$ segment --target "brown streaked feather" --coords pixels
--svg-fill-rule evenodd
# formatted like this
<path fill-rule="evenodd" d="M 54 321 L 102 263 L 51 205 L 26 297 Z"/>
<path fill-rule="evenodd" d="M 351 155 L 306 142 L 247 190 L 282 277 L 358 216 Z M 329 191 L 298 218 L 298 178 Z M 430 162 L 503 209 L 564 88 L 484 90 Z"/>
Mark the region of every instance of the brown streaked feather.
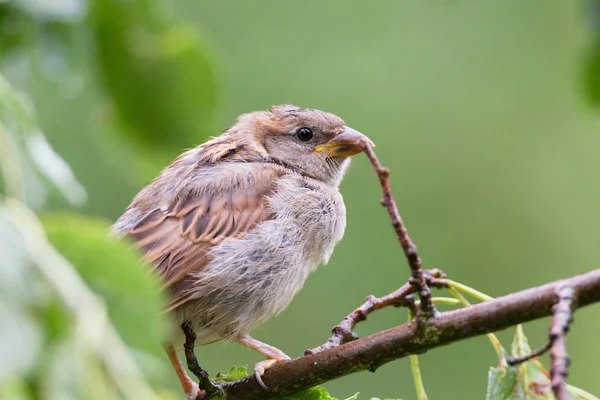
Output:
<path fill-rule="evenodd" d="M 194 281 L 193 274 L 202 270 L 210 261 L 210 250 L 215 245 L 249 231 L 256 225 L 273 217 L 269 212 L 267 196 L 273 191 L 276 179 L 286 171 L 280 167 L 264 168 L 264 163 L 258 173 L 259 177 L 250 181 L 229 176 L 224 173 L 228 169 L 223 169 L 223 179 L 214 181 L 219 182 L 219 187 L 211 187 L 209 183 L 199 186 L 183 186 L 174 193 L 166 203 L 155 203 L 151 209 L 144 202 L 144 197 L 139 198 L 129 207 L 144 210 L 145 216 L 127 233 L 145 253 L 145 260 L 153 265 L 172 294 L 172 300 L 169 305 L 169 309 L 173 309 L 190 299 Z M 198 177 L 204 168 L 211 168 L 219 157 L 227 156 L 229 160 L 236 160 L 233 148 L 221 151 L 210 147 L 198 153 L 195 164 L 189 162 L 189 158 L 181 158 L 180 166 L 191 179 Z M 171 171 L 166 170 L 158 179 L 145 189 L 150 192 L 161 185 L 160 180 L 167 180 Z M 169 168 L 178 168 L 176 162 Z M 219 161 L 226 164 L 231 161 Z"/>
<path fill-rule="evenodd" d="M 166 213 L 156 208 L 138 223 L 129 233 L 137 245 L 146 252 L 146 260 L 152 263 L 165 282 L 165 286 L 171 289 L 173 300 L 169 308 L 173 308 L 187 300 L 188 296 L 185 289 L 189 288 L 190 273 L 200 271 L 210 260 L 209 252 L 211 247 L 227 239 L 248 231 L 258 224 L 272 217 L 269 212 L 266 197 L 272 190 L 274 180 L 270 179 L 264 184 L 238 190 L 232 193 L 224 192 L 212 197 L 198 195 L 181 198 Z"/>

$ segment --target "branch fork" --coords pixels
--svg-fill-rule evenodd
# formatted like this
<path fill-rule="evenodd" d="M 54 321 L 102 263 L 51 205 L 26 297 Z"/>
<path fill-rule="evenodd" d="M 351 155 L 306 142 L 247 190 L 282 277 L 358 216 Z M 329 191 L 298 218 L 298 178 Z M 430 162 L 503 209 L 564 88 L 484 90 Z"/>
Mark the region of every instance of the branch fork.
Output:
<path fill-rule="evenodd" d="M 568 375 L 568 368 L 570 364 L 570 359 L 566 347 L 566 336 L 573 321 L 573 311 L 575 307 L 576 299 L 576 292 L 574 288 L 568 285 L 561 285 L 556 288 L 556 301 L 551 310 L 552 318 L 549 331 L 549 335 L 547 343 L 540 348 L 523 357 L 517 358 L 509 358 L 507 361 L 509 365 L 514 365 L 525 362 L 534 358 L 541 356 L 549 350 L 551 359 L 551 367 L 550 376 L 552 389 L 557 400 L 569 400 L 570 398 L 567 390 L 566 379 Z"/>
<path fill-rule="evenodd" d="M 463 339 L 490 333 L 552 314 L 553 318 L 549 335 L 549 343 L 540 352 L 551 349 L 552 365 L 552 387 L 558 400 L 567 400 L 565 379 L 569 362 L 564 339 L 572 320 L 572 309 L 576 297 L 580 307 L 600 301 L 600 269 L 559 281 L 494 299 L 488 298 L 483 302 L 455 310 L 442 313 L 436 311 L 430 287 L 449 288 L 452 292 L 460 285 L 447 279 L 441 270 L 423 270 L 421 260 L 398 211 L 389 183 L 389 170 L 381 165 L 369 144 L 364 142 L 364 150 L 376 172 L 384 194 L 381 203 L 387 210 L 397 237 L 407 259 L 411 272 L 408 282 L 395 291 L 381 298 L 368 296 L 363 304 L 345 317 L 332 331 L 332 336 L 322 345 L 306 351 L 303 357 L 275 365 L 267 371 L 262 378 L 271 391 L 266 392 L 253 375 L 218 387 L 223 390 L 229 400 L 265 400 L 279 398 L 355 372 L 366 370 L 374 371 L 380 366 L 391 361 L 416 354 Z M 360 339 L 353 331 L 356 325 L 374 311 L 389 306 L 407 306 L 415 320 Z M 214 398 L 207 390 L 199 395 L 198 400 L 206 400 Z M 419 303 L 413 298 L 415 292 L 419 297 Z M 525 360 L 511 360 L 518 363 Z"/>
<path fill-rule="evenodd" d="M 381 204 L 387 209 L 393 227 L 399 242 L 403 250 L 411 271 L 410 285 L 413 286 L 420 299 L 420 309 L 416 316 L 416 321 L 432 319 L 436 314 L 435 306 L 432 300 L 432 295 L 423 271 L 421 259 L 418 254 L 417 247 L 411 239 L 399 212 L 393 195 L 391 189 L 389 178 L 390 170 L 382 166 L 369 143 L 365 141 L 363 144 L 365 153 L 374 168 L 379 180 L 383 193 Z"/>

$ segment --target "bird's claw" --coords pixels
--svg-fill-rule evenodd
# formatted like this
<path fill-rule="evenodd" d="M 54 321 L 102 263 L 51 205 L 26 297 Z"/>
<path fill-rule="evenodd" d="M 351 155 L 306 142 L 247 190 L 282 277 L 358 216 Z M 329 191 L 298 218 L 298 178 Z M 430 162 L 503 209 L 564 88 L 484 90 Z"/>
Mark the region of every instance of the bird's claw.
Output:
<path fill-rule="evenodd" d="M 269 388 L 267 387 L 262 379 L 262 375 L 264 374 L 266 370 L 273 366 L 273 365 L 279 361 L 286 361 L 290 360 L 290 357 L 286 356 L 279 359 L 270 359 L 264 360 L 259 362 L 254 365 L 254 374 L 256 379 L 259 384 L 264 390 L 268 392 Z"/>

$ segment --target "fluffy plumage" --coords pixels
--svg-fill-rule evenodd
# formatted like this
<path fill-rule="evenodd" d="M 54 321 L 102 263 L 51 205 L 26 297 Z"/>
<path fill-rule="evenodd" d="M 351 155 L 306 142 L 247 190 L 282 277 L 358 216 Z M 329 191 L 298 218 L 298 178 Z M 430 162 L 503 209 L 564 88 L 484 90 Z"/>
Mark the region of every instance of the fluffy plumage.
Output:
<path fill-rule="evenodd" d="M 145 257 L 163 279 L 171 295 L 170 310 L 174 311 L 177 325 L 190 320 L 201 344 L 223 339 L 246 338 L 254 328 L 285 309 L 304 283 L 309 273 L 328 260 L 336 243 L 342 238 L 345 226 L 345 208 L 338 186 L 349 164 L 349 156 L 362 150 L 363 135 L 347 127 L 339 117 L 322 111 L 282 105 L 263 112 L 256 112 L 240 116 L 237 123 L 218 137 L 182 154 L 134 198 L 130 206 L 113 227 L 114 234 L 129 236 L 144 253 Z M 312 135 L 308 141 L 298 135 L 301 128 L 308 128 Z M 183 337 L 173 337 L 176 345 L 183 344 Z"/>

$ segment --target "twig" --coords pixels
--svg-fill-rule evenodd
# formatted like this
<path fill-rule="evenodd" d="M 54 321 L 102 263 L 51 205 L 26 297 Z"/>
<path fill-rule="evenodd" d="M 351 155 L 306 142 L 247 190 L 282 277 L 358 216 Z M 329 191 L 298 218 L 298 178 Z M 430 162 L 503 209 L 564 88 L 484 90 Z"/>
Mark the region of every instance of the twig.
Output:
<path fill-rule="evenodd" d="M 549 315 L 555 302 L 558 288 L 571 287 L 577 297 L 578 305 L 582 307 L 600 301 L 600 269 L 585 274 L 558 281 L 459 309 L 442 313 L 424 325 L 424 329 L 420 329 L 412 322 L 311 355 L 298 358 L 288 362 L 274 365 L 262 377 L 271 391 L 266 394 L 253 376 L 222 385 L 228 400 L 266 400 L 278 398 L 355 372 L 367 370 L 373 371 L 385 363 L 414 354 L 419 354 L 450 343 L 500 330 Z"/>
<path fill-rule="evenodd" d="M 507 357 L 507 364 L 511 366 L 526 362 L 532 359 L 540 356 L 546 353 L 552 346 L 552 342 L 548 341 L 542 346 L 536 350 L 532 351 L 528 354 L 521 357 Z"/>
<path fill-rule="evenodd" d="M 221 386 L 216 384 L 210 380 L 209 374 L 199 364 L 194 352 L 194 350 L 196 335 L 190 322 L 188 321 L 181 324 L 181 328 L 183 331 L 186 339 L 184 345 L 184 350 L 188 367 L 191 372 L 199 379 L 199 387 L 205 391 L 208 396 L 208 399 L 225 399 L 225 394 Z"/>
<path fill-rule="evenodd" d="M 383 191 L 383 197 L 380 203 L 386 208 L 391 219 L 392 224 L 402 248 L 408 261 L 409 266 L 411 270 L 411 278 L 408 282 L 414 286 L 421 300 L 420 312 L 416 318 L 422 317 L 427 320 L 433 317 L 436 313 L 435 306 L 431 299 L 431 291 L 424 276 L 420 258 L 418 254 L 416 245 L 413 243 L 409 235 L 397 208 L 391 189 L 389 181 L 389 169 L 382 166 L 370 145 L 366 141 L 364 144 L 365 152 L 377 174 Z"/>
<path fill-rule="evenodd" d="M 575 301 L 575 292 L 572 287 L 564 286 L 557 289 L 558 302 L 553 306 L 552 313 L 552 319 L 550 331 L 550 339 L 552 346 L 550 350 L 551 364 L 551 376 L 552 388 L 557 400 L 568 400 L 570 397 L 567 391 L 566 378 L 568 374 L 568 368 L 570 363 L 570 359 L 566 347 L 566 342 L 565 338 L 570 326 L 573 321 L 573 316 L 572 312 Z"/>
<path fill-rule="evenodd" d="M 487 336 L 495 350 L 497 355 L 499 359 L 500 365 L 505 366 L 507 365 L 506 355 L 504 350 L 497 336 L 493 333 L 489 333 Z M 457 287 L 452 285 L 453 281 L 446 279 L 443 280 L 450 286 L 449 291 L 465 306 L 470 306 L 471 304 L 466 298 L 459 290 Z M 482 295 L 478 298 L 483 298 L 487 301 L 493 298 L 482 293 L 477 291 L 478 295 Z M 462 284 L 462 289 L 466 288 L 470 292 L 472 288 L 468 287 Z"/>
<path fill-rule="evenodd" d="M 335 326 L 332 330 L 332 335 L 327 342 L 317 348 L 306 350 L 304 355 L 314 354 L 324 350 L 340 346 L 342 344 L 358 339 L 358 337 L 353 331 L 358 322 L 366 320 L 368 315 L 376 310 L 390 306 L 398 307 L 401 306 L 414 306 L 414 301 L 410 301 L 409 296 L 417 290 L 413 285 L 407 283 L 395 291 L 381 298 L 378 298 L 372 295 L 368 296 L 363 304 L 345 317 L 340 324 Z M 440 281 L 447 276 L 439 269 L 423 271 L 428 285 L 440 288 L 447 286 Z"/>
<path fill-rule="evenodd" d="M 419 364 L 418 355 L 410 355 L 411 369 L 417 397 L 417 400 L 427 400 L 428 398 L 424 385 L 422 376 Z M 410 311 L 408 318 L 409 322 L 413 320 L 418 310 L 416 310 L 413 307 Z"/>
<path fill-rule="evenodd" d="M 556 302 L 553 306 L 551 311 L 552 315 L 548 342 L 538 349 L 525 356 L 517 358 L 510 358 L 507 360 L 509 365 L 514 365 L 519 364 L 540 356 L 550 350 L 551 362 L 551 385 L 557 400 L 567 400 L 570 398 L 567 390 L 566 379 L 570 362 L 566 347 L 565 337 L 573 320 L 572 311 L 575 300 L 575 291 L 572 286 L 564 285 L 556 288 Z"/>

